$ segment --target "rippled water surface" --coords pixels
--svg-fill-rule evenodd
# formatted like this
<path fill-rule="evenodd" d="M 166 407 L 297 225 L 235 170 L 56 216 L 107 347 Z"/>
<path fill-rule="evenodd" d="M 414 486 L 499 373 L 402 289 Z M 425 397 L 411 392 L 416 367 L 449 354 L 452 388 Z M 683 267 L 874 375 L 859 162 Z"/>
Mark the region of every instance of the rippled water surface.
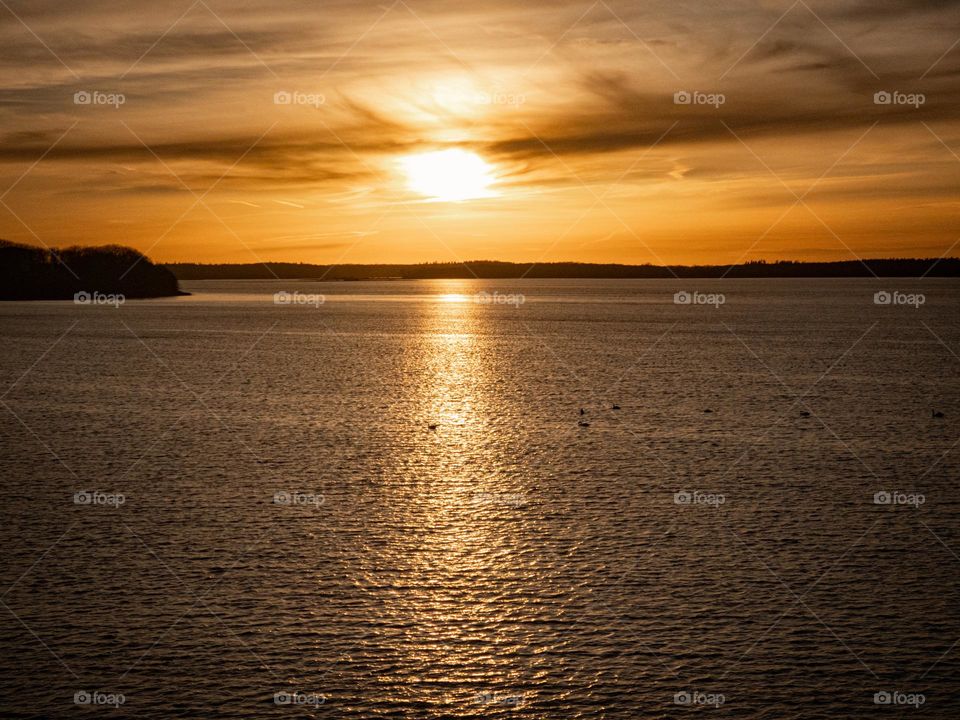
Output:
<path fill-rule="evenodd" d="M 53 303 L 0 304 L 0 479 L 2 490 L 1 716 L 457 718 L 674 718 L 693 711 L 740 718 L 960 717 L 960 460 L 960 283 L 948 280 L 556 281 L 342 283 L 197 282 L 188 298 L 128 302 L 119 308 Z M 924 294 L 922 306 L 874 304 L 881 290 Z M 702 293 L 687 305 L 673 302 L 680 291 Z"/>

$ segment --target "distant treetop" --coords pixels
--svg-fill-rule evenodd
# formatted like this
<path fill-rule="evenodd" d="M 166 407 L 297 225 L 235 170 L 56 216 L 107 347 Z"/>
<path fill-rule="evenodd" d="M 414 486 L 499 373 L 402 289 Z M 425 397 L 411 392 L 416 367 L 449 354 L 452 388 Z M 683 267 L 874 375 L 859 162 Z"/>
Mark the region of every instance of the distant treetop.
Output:
<path fill-rule="evenodd" d="M 166 267 L 152 263 L 145 255 L 132 248 L 116 245 L 93 247 L 70 247 L 58 250 L 31 246 L 0 240 L 0 300 L 48 300 L 71 299 L 78 293 L 121 294 L 128 298 L 161 297 L 181 294 L 176 276 Z"/>

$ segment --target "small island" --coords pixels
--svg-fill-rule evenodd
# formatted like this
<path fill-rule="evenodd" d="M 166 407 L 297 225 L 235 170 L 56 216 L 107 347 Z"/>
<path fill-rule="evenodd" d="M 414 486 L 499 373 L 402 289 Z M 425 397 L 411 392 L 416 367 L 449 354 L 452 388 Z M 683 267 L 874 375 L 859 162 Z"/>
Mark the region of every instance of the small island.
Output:
<path fill-rule="evenodd" d="M 188 295 L 180 290 L 176 276 L 167 268 L 153 263 L 143 254 L 132 248 L 115 245 L 95 247 L 70 247 L 62 249 L 46 249 L 0 240 L 0 300 L 73 300 L 77 295 L 98 293 L 129 298 L 146 298 Z"/>

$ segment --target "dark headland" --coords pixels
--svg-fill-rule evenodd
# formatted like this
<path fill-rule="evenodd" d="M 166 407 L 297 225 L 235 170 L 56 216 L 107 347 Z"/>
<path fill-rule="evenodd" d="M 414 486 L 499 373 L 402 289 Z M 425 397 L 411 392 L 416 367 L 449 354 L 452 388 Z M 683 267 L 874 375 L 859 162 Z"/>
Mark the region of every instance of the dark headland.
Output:
<path fill-rule="evenodd" d="M 145 255 L 131 248 L 114 245 L 95 247 L 70 247 L 58 250 L 41 248 L 0 240 L 0 300 L 60 300 L 73 299 L 79 294 L 121 295 L 127 298 L 144 298 L 182 295 L 175 274 L 165 267 L 152 263 Z"/>
<path fill-rule="evenodd" d="M 176 263 L 165 265 L 181 280 L 230 279 L 376 280 L 393 279 L 426 279 L 609 278 L 711 278 L 894 277 L 960 277 L 960 258 L 926 259 L 877 259 L 831 262 L 757 261 L 734 265 L 665 266 L 651 265 L 596 264 L 569 262 L 537 263 L 515 263 L 491 261 L 469 261 L 464 263 L 370 264 L 321 265 L 297 263 L 215 264 Z"/>

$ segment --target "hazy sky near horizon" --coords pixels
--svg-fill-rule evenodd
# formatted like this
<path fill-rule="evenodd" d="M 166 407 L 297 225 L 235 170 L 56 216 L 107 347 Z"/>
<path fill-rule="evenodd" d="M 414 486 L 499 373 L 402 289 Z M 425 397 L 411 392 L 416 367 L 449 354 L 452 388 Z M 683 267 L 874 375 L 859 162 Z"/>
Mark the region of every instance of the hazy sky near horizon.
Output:
<path fill-rule="evenodd" d="M 498 0 L 469 3 L 403 0 L 388 3 L 190 0 L 150 3 L 50 0 L 0 2 L 0 237 L 40 245 L 122 243 L 138 248 L 159 261 L 411 262 L 480 259 L 654 263 L 730 262 L 783 258 L 838 260 L 859 257 L 955 255 L 960 247 L 960 2 L 943 0 L 732 0 L 719 4 L 680 0 L 642 2 L 549 0 L 526 5 Z"/>

